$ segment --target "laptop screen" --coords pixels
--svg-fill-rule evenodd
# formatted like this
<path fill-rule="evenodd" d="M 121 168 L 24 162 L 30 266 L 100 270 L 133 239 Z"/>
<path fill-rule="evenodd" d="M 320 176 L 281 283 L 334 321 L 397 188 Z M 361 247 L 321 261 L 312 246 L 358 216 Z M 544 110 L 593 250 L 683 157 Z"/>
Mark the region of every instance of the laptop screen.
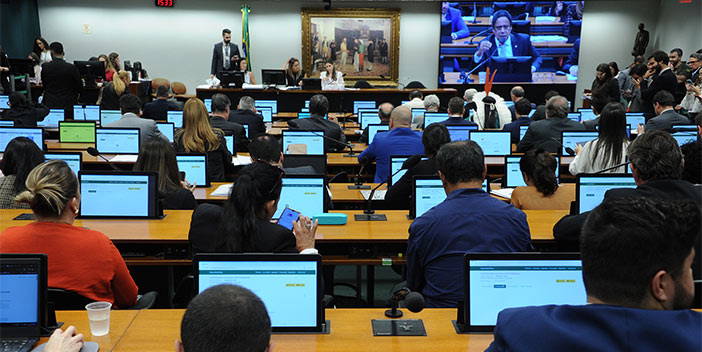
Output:
<path fill-rule="evenodd" d="M 156 125 L 160 132 L 167 137 L 170 142 L 173 142 L 174 138 L 174 130 L 175 126 L 174 123 L 167 122 L 165 123 L 156 123 Z"/>
<path fill-rule="evenodd" d="M 44 150 L 43 146 L 44 142 L 43 135 L 43 130 L 40 128 L 30 128 L 8 127 L 0 127 L 0 152 L 5 152 L 6 148 L 10 141 L 17 137 L 26 137 L 30 139 L 36 143 L 40 150 Z"/>
<path fill-rule="evenodd" d="M 256 106 L 257 112 L 262 116 L 264 124 L 265 123 L 272 123 L 272 119 L 273 111 L 272 107 L 268 106 L 262 106 L 260 107 Z"/>
<path fill-rule="evenodd" d="M 249 133 L 249 125 L 247 124 L 241 124 L 245 131 L 245 134 L 246 138 L 250 138 Z"/>
<path fill-rule="evenodd" d="M 227 148 L 232 155 L 235 155 L 234 142 L 234 136 L 232 135 L 226 136 L 227 135 L 224 136 Z"/>
<path fill-rule="evenodd" d="M 212 99 L 204 99 L 204 101 L 203 102 L 206 108 L 208 113 L 211 113 L 212 111 L 211 104 L 212 106 Z"/>
<path fill-rule="evenodd" d="M 365 129 L 369 124 L 380 124 L 381 120 L 377 112 L 373 111 L 360 111 L 358 117 L 359 115 L 359 121 L 360 127 L 361 129 Z"/>
<path fill-rule="evenodd" d="M 422 117 L 423 118 L 426 111 L 426 109 L 422 108 L 413 108 L 411 109 L 412 119 L 413 123 L 418 117 Z"/>
<path fill-rule="evenodd" d="M 39 323 L 40 287 L 41 260 L 38 258 L 6 258 L 2 257 L 0 261 L 0 302 L 0 329 L 4 329 L 12 327 L 37 327 Z M 37 337 L 35 336 L 24 336 L 27 337 Z"/>
<path fill-rule="evenodd" d="M 370 109 L 376 109 L 376 102 L 374 101 L 354 101 L 353 110 L 355 115 L 358 115 L 359 109 L 363 108 Z"/>
<path fill-rule="evenodd" d="M 12 120 L 0 120 L 0 127 L 14 127 L 14 121 Z"/>
<path fill-rule="evenodd" d="M 520 164 L 521 156 L 505 156 L 505 188 L 514 188 L 522 186 L 526 186 L 520 168 Z M 560 158 L 557 156 L 555 157 L 557 166 L 555 172 L 556 178 L 558 181 L 559 176 Z"/>
<path fill-rule="evenodd" d="M 521 141 L 526 133 L 529 127 L 529 125 L 521 125 L 519 126 L 520 130 L 520 135 L 519 140 Z"/>
<path fill-rule="evenodd" d="M 575 113 L 569 113 L 567 114 L 567 118 L 571 120 L 576 122 L 580 122 L 581 116 L 582 115 L 578 112 L 573 112 Z"/>
<path fill-rule="evenodd" d="M 632 175 L 626 174 L 605 174 L 601 175 L 578 175 L 576 179 L 576 197 L 579 213 L 581 213 L 592 210 L 600 204 L 604 198 L 605 193 L 609 190 L 615 188 L 637 188 L 636 184 Z"/>
<path fill-rule="evenodd" d="M 570 155 L 566 151 L 566 146 L 574 150 L 578 144 L 582 145 L 584 147 L 587 142 L 594 140 L 598 138 L 599 132 L 597 131 L 562 131 L 562 142 L 563 146 L 561 149 L 561 155 Z"/>
<path fill-rule="evenodd" d="M 645 118 L 642 113 L 626 113 L 626 124 L 630 124 L 633 129 L 636 129 L 639 124 L 644 125 L 645 125 Z"/>
<path fill-rule="evenodd" d="M 257 110 L 261 107 L 270 107 L 272 111 L 272 114 L 276 114 L 278 113 L 277 102 L 276 100 L 256 100 L 254 104 Z"/>
<path fill-rule="evenodd" d="M 46 161 L 53 160 L 64 160 L 67 164 L 77 176 L 81 169 L 82 159 L 82 153 L 45 153 L 44 156 Z"/>
<path fill-rule="evenodd" d="M 592 120 L 597 118 L 597 116 L 593 110 L 591 109 L 580 109 L 582 110 L 578 110 L 578 112 L 580 115 L 580 117 L 581 121 L 585 121 Z"/>
<path fill-rule="evenodd" d="M 107 154 L 139 154 L 140 142 L 140 130 L 137 128 L 96 128 L 96 147 L 100 153 Z"/>
<path fill-rule="evenodd" d="M 181 111 L 168 111 L 167 114 L 167 122 L 172 123 L 173 123 L 175 128 L 182 128 L 183 126 L 183 112 Z"/>
<path fill-rule="evenodd" d="M 95 143 L 96 133 L 95 134 L 96 128 L 95 122 L 91 121 L 81 121 L 77 122 L 71 121 L 59 121 L 59 142 L 64 143 Z"/>
<path fill-rule="evenodd" d="M 49 114 L 41 121 L 37 121 L 37 126 L 40 127 L 50 128 L 54 128 L 58 127 L 60 121 L 64 121 L 64 109 L 50 109 Z"/>
<path fill-rule="evenodd" d="M 176 158 L 179 171 L 185 172 L 185 179 L 187 179 L 190 184 L 194 184 L 203 187 L 209 186 L 208 180 L 207 178 L 206 155 L 202 154 L 203 155 L 177 155 Z"/>
<path fill-rule="evenodd" d="M 682 131 L 696 131 L 697 129 L 697 125 L 683 125 L 677 124 L 672 126 L 673 129 L 679 132 Z"/>
<path fill-rule="evenodd" d="M 475 141 L 482 149 L 484 156 L 503 156 L 511 154 L 511 133 L 508 131 L 469 131 L 470 140 Z"/>
<path fill-rule="evenodd" d="M 469 140 L 469 131 L 478 131 L 478 125 L 446 125 L 449 132 L 450 136 L 452 142 L 456 141 Z"/>
<path fill-rule="evenodd" d="M 419 217 L 433 207 L 445 200 L 447 196 L 446 195 L 441 179 L 437 177 L 428 178 L 430 177 L 415 177 L 414 180 L 413 194 L 414 216 Z"/>
<path fill-rule="evenodd" d="M 379 132 L 388 131 L 390 130 L 389 125 L 373 124 L 369 125 L 368 126 L 368 144 L 372 143 L 375 137 Z"/>
<path fill-rule="evenodd" d="M 10 109 L 9 102 L 9 96 L 7 95 L 0 95 L 0 110 L 5 110 Z"/>
<path fill-rule="evenodd" d="M 262 300 L 269 314 L 273 331 L 315 330 L 321 326 L 321 310 L 319 302 L 320 292 L 319 279 L 321 258 L 317 255 L 228 255 L 224 256 L 206 255 L 196 255 L 196 270 L 197 292 L 200 293 L 212 286 L 224 283 L 238 285 L 250 290 Z"/>
<path fill-rule="evenodd" d="M 430 112 L 425 112 L 424 115 L 424 126 L 425 128 L 431 124 L 447 120 L 449 117 L 448 113 Z"/>
<path fill-rule="evenodd" d="M 118 110 L 101 110 L 100 115 L 100 123 L 101 127 L 104 127 L 122 118 L 121 112 Z"/>
<path fill-rule="evenodd" d="M 677 141 L 679 146 L 681 146 L 689 142 L 695 142 L 697 139 L 697 131 L 695 130 L 685 130 L 687 131 L 682 131 L 676 132 L 672 134 L 673 138 Z"/>
<path fill-rule="evenodd" d="M 156 217 L 158 177 L 158 173 L 130 172 L 112 172 L 82 171 L 79 175 L 81 198 L 80 216 L 85 217 Z"/>
<path fill-rule="evenodd" d="M 73 108 L 74 113 L 73 120 L 80 121 L 100 121 L 100 105 L 74 105 Z"/>
<path fill-rule="evenodd" d="M 390 165 L 391 167 L 389 176 L 391 176 L 397 172 L 399 172 L 395 176 L 390 178 L 388 182 L 388 186 L 392 186 L 396 182 L 401 179 L 403 175 L 408 171 L 406 170 L 401 170 L 403 163 L 411 156 L 405 155 L 400 156 L 398 155 L 394 155 L 390 157 Z M 428 160 L 428 157 L 423 157 L 422 160 Z"/>
<path fill-rule="evenodd" d="M 278 219 L 286 206 L 310 218 L 319 214 L 324 213 L 324 193 L 326 190 L 323 176 L 317 177 L 282 177 L 282 189 L 278 206 L 273 218 Z"/>
<path fill-rule="evenodd" d="M 470 254 L 466 255 L 466 312 L 466 324 L 469 331 L 492 331 L 497 322 L 498 313 L 507 308 L 555 304 L 581 305 L 587 303 L 586 294 L 582 276 L 582 264 L 575 254 L 520 254 L 514 253 Z"/>
<path fill-rule="evenodd" d="M 287 130 L 283 130 L 282 135 L 283 150 L 285 154 L 321 155 L 325 155 L 324 140 L 323 136 L 324 131 L 314 131 L 315 133 L 307 131 Z"/>

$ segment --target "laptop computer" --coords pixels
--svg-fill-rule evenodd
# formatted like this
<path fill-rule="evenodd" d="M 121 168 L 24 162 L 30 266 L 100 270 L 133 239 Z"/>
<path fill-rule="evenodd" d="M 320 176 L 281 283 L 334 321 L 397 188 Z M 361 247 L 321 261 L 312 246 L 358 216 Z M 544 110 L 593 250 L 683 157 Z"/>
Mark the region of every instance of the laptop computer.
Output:
<path fill-rule="evenodd" d="M 258 107 L 257 105 L 256 109 L 259 114 L 261 114 L 264 123 L 272 123 L 273 108 L 270 106 L 264 106 Z"/>
<path fill-rule="evenodd" d="M 140 148 L 140 130 L 137 128 L 96 128 L 96 147 L 99 152 L 103 154 L 127 154 L 138 155 Z"/>
<path fill-rule="evenodd" d="M 12 120 L 0 120 L 0 127 L 14 127 L 14 121 Z"/>
<path fill-rule="evenodd" d="M 587 109 L 581 108 L 577 110 L 580 115 L 580 119 L 581 121 L 585 121 L 592 120 L 597 118 L 597 116 L 593 110 L 591 109 Z"/>
<path fill-rule="evenodd" d="M 521 156 L 505 156 L 505 171 L 503 181 L 503 188 L 514 188 L 522 186 L 526 186 L 520 168 L 520 164 Z M 559 177 L 560 161 L 560 157 L 556 156 L 555 157 L 557 165 L 555 174 L 557 181 Z"/>
<path fill-rule="evenodd" d="M 196 292 L 200 293 L 212 286 L 225 283 L 237 285 L 247 288 L 257 295 L 264 303 L 270 316 L 272 332 L 323 332 L 325 328 L 324 311 L 322 301 L 323 293 L 321 255 L 277 254 L 196 254 L 193 259 L 193 273 Z"/>
<path fill-rule="evenodd" d="M 183 111 L 168 111 L 167 114 L 167 122 L 172 123 L 173 123 L 175 128 L 182 128 L 183 126 Z"/>
<path fill-rule="evenodd" d="M 174 136 L 175 124 L 170 122 L 160 122 L 156 123 L 156 125 L 159 130 L 163 135 L 167 137 L 170 142 L 173 142 L 174 138 Z"/>
<path fill-rule="evenodd" d="M 645 125 L 646 122 L 645 117 L 642 113 L 632 113 L 628 112 L 625 114 L 626 120 L 626 124 L 630 124 L 633 129 L 636 129 L 639 124 L 644 125 Z"/>
<path fill-rule="evenodd" d="M 226 146 L 229 152 L 234 156 L 236 155 L 236 151 L 234 141 L 234 136 L 232 135 L 228 135 L 230 136 L 225 135 L 224 138 L 225 138 Z"/>
<path fill-rule="evenodd" d="M 673 138 L 677 141 L 678 145 L 681 146 L 687 143 L 697 141 L 697 131 L 695 130 L 681 130 L 683 131 L 679 131 L 672 134 Z"/>
<path fill-rule="evenodd" d="M 566 130 L 561 132 L 561 141 L 563 145 L 560 150 L 560 155 L 565 156 L 570 155 L 566 150 L 566 146 L 574 150 L 578 144 L 582 145 L 584 147 L 587 142 L 597 139 L 599 135 L 598 131 L 569 130 L 568 130 Z"/>
<path fill-rule="evenodd" d="M 418 175 L 413 177 L 412 194 L 412 204 L 410 210 L 410 218 L 416 218 L 422 216 L 425 212 L 445 200 L 447 196 L 444 189 L 441 179 L 437 175 L 429 176 L 422 176 Z"/>
<path fill-rule="evenodd" d="M 380 124 L 381 120 L 377 112 L 375 111 L 362 111 L 358 113 L 360 129 L 363 130 L 369 125 L 372 124 Z"/>
<path fill-rule="evenodd" d="M 9 102 L 9 96 L 7 95 L 0 95 L 0 111 L 10 109 Z"/>
<path fill-rule="evenodd" d="M 388 188 L 394 184 L 403 177 L 407 170 L 401 170 L 403 163 L 412 155 L 391 155 L 390 160 L 390 174 L 388 180 Z M 422 160 L 428 160 L 428 157 L 422 157 Z M 392 177 L 393 173 L 396 176 Z"/>
<path fill-rule="evenodd" d="M 190 184 L 194 184 L 198 187 L 210 187 L 210 182 L 207 170 L 207 158 L 206 154 L 184 154 L 176 156 L 177 163 L 179 171 L 185 173 L 185 179 L 187 179 Z"/>
<path fill-rule="evenodd" d="M 121 111 L 117 110 L 101 110 L 100 115 L 100 127 L 104 127 L 122 118 L 122 116 Z"/>
<path fill-rule="evenodd" d="M 380 132 L 386 132 L 390 130 L 389 125 L 377 124 L 369 124 L 368 127 L 368 139 L 367 144 L 371 144 L 373 141 L 376 135 Z"/>
<path fill-rule="evenodd" d="M 0 152 L 4 153 L 8 144 L 15 138 L 20 137 L 26 137 L 30 139 L 36 143 L 40 150 L 45 150 L 44 146 L 43 129 L 41 128 L 10 127 L 0 127 Z"/>
<path fill-rule="evenodd" d="M 99 122 L 101 114 L 99 105 L 73 105 L 73 121 L 94 121 Z"/>
<path fill-rule="evenodd" d="M 78 174 L 81 194 L 81 206 L 79 212 L 79 217 L 84 218 L 159 218 L 163 216 L 158 196 L 158 172 L 139 172 L 89 171 L 83 170 Z"/>
<path fill-rule="evenodd" d="M 78 175 L 82 168 L 82 160 L 83 154 L 80 152 L 53 152 L 49 153 L 45 153 L 44 156 L 46 161 L 53 160 L 64 160 L 67 164 L 76 175 Z"/>
<path fill-rule="evenodd" d="M 49 114 L 41 121 L 37 121 L 37 127 L 50 128 L 57 128 L 60 121 L 64 121 L 65 117 L 65 113 L 63 109 L 50 109 Z"/>
<path fill-rule="evenodd" d="M 609 190 L 615 188 L 636 188 L 637 186 L 633 177 L 631 174 L 580 174 L 576 176 L 576 204 L 579 213 L 587 212 L 595 208 L 603 201 L 605 193 Z"/>
<path fill-rule="evenodd" d="M 469 131 L 478 131 L 478 125 L 446 125 L 449 132 L 450 136 L 452 142 L 469 140 Z"/>
<path fill-rule="evenodd" d="M 425 112 L 424 115 L 424 128 L 425 128 L 431 124 L 441 122 L 447 120 L 449 117 L 448 113 L 432 112 Z"/>
<path fill-rule="evenodd" d="M 354 115 L 358 115 L 359 111 L 359 109 L 363 108 L 368 109 L 373 109 L 377 111 L 376 101 L 354 101 L 353 106 L 353 111 Z"/>
<path fill-rule="evenodd" d="M 211 107 L 212 103 L 212 99 L 211 98 L 209 99 L 204 99 L 203 102 L 204 103 L 208 113 L 212 113 L 212 109 Z"/>
<path fill-rule="evenodd" d="M 507 131 L 469 131 L 469 136 L 470 140 L 475 141 L 482 149 L 484 156 L 503 156 L 511 154 L 511 132 Z"/>
<path fill-rule="evenodd" d="M 286 175 L 281 179 L 282 189 L 277 209 L 273 216 L 273 219 L 278 219 L 282 213 L 285 207 L 291 208 L 310 218 L 326 212 L 324 197 L 324 192 L 326 192 L 325 175 Z"/>
<path fill-rule="evenodd" d="M 412 108 L 411 110 L 412 118 L 412 122 L 413 124 L 415 120 L 420 117 L 424 118 L 424 115 L 426 111 L 426 109 L 422 108 Z"/>
<path fill-rule="evenodd" d="M 575 122 L 581 122 L 581 116 L 580 112 L 572 112 L 574 113 L 569 113 L 567 114 L 567 118 Z"/>
<path fill-rule="evenodd" d="M 272 110 L 273 115 L 278 113 L 278 108 L 277 101 L 275 100 L 255 100 L 254 104 L 256 109 L 258 110 L 262 107 L 270 107 Z M 263 122 L 267 122 L 269 121 L 265 121 Z"/>
<path fill-rule="evenodd" d="M 93 121 L 59 121 L 59 143 L 95 143 L 96 133 L 96 123 Z"/>
<path fill-rule="evenodd" d="M 295 168 L 305 166 L 311 167 L 314 171 L 314 175 L 327 175 L 327 170 L 326 168 L 327 164 L 327 160 L 326 156 L 322 155 L 286 155 L 283 161 L 283 166 L 285 169 L 290 168 Z"/>
<path fill-rule="evenodd" d="M 587 299 L 582 276 L 582 264 L 578 253 L 466 253 L 463 259 L 464 279 L 464 305 L 459 306 L 457 327 L 458 332 L 492 332 L 496 324 L 498 315 L 503 309 L 538 305 L 559 304 L 581 305 L 586 303 Z"/>
<path fill-rule="evenodd" d="M 322 137 L 325 132 L 321 130 L 315 131 L 286 130 L 282 130 L 282 146 L 284 154 L 313 155 L 325 155 L 325 139 Z"/>
<path fill-rule="evenodd" d="M 529 127 L 529 125 L 521 125 L 519 126 L 520 130 L 519 140 L 521 141 L 524 137 Z"/>

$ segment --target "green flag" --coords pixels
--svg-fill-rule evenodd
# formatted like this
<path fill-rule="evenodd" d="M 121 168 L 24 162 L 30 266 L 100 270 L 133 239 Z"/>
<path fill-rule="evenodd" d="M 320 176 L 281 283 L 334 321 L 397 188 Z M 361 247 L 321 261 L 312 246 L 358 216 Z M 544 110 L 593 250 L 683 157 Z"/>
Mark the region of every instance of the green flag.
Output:
<path fill-rule="evenodd" d="M 247 70 L 251 72 L 252 63 L 250 53 L 249 30 L 248 18 L 251 10 L 250 10 L 249 6 L 245 4 L 241 7 L 242 17 L 242 47 L 244 56 L 247 60 Z"/>

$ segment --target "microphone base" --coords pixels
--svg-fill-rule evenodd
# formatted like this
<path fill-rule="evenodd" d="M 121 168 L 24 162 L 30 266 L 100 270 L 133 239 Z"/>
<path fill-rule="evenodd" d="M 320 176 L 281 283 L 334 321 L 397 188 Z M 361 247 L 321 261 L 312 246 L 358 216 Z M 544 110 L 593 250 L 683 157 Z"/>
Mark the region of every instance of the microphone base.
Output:
<path fill-rule="evenodd" d="M 389 309 L 385 311 L 385 316 L 391 318 L 399 318 L 403 316 L 403 312 L 401 310 L 397 309 L 393 312 L 393 310 L 391 309 Z"/>
<path fill-rule="evenodd" d="M 387 218 L 385 214 L 355 214 L 354 216 L 354 220 L 357 221 L 387 221 Z"/>
<path fill-rule="evenodd" d="M 358 157 L 358 154 L 354 153 L 353 154 L 351 153 L 347 153 L 349 154 L 344 154 L 343 157 Z"/>
<path fill-rule="evenodd" d="M 372 319 L 373 336 L 427 336 L 427 335 L 422 319 L 403 319 L 399 320 L 379 319 Z"/>
<path fill-rule="evenodd" d="M 368 185 L 350 185 L 346 188 L 349 189 L 365 189 L 369 189 L 372 188 Z"/>

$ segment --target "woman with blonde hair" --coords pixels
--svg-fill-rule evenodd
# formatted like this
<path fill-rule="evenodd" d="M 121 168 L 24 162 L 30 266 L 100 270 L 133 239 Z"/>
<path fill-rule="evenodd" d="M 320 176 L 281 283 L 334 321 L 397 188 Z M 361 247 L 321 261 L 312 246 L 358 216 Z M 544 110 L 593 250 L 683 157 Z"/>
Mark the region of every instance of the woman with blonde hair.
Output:
<path fill-rule="evenodd" d="M 129 94 L 128 86 L 130 82 L 128 72 L 122 70 L 118 72 L 112 82 L 108 82 L 105 86 L 102 87 L 98 101 L 98 106 L 99 104 L 102 110 L 120 110 L 119 99 L 122 95 Z"/>
<path fill-rule="evenodd" d="M 114 74 L 117 72 L 106 54 L 101 54 L 98 56 L 98 60 L 104 62 L 105 64 L 105 80 L 108 81 L 112 81 L 113 79 Z"/>
<path fill-rule="evenodd" d="M 226 147 L 226 143 L 224 137 L 224 132 L 220 129 L 212 128 L 209 119 L 209 115 L 203 102 L 197 98 L 190 98 L 185 104 L 183 110 L 183 128 L 175 132 L 173 145 L 177 153 L 184 153 L 207 154 L 207 167 L 208 177 L 210 181 L 225 181 L 225 172 L 233 167 L 231 163 L 232 159 L 232 155 Z"/>

